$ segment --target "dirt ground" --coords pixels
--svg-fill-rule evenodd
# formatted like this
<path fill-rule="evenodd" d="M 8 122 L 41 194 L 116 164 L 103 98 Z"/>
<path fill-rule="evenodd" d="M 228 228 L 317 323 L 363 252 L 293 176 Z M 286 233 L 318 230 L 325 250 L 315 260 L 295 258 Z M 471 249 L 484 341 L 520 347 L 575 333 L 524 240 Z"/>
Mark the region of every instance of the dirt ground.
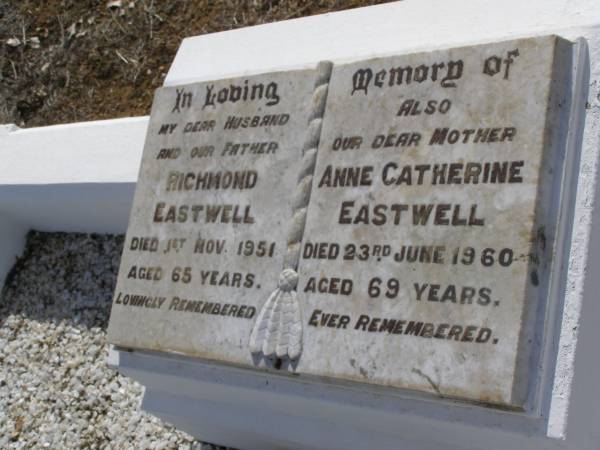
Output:
<path fill-rule="evenodd" d="M 385 3 L 390 0 L 0 0 L 0 123 L 15 123 L 22 127 L 28 127 L 100 119 L 144 115 L 149 113 L 154 89 L 161 85 L 181 40 L 186 37 L 362 6 Z"/>

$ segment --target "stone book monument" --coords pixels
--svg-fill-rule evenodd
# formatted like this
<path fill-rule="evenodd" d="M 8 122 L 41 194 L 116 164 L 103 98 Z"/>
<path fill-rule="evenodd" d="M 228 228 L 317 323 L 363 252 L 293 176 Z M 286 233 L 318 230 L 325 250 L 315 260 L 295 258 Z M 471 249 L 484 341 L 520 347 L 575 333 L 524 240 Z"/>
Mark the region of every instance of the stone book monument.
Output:
<path fill-rule="evenodd" d="M 195 361 L 257 379 L 289 380 L 328 389 L 370 392 L 379 398 L 407 398 L 528 415 L 540 410 L 548 321 L 558 307 L 551 295 L 559 277 L 555 261 L 562 210 L 564 180 L 568 175 L 566 133 L 570 112 L 573 42 L 554 36 L 544 36 L 335 64 L 323 60 L 313 69 L 269 73 L 160 88 L 155 96 L 110 319 L 109 339 L 118 349 L 167 353 L 181 361 Z"/>

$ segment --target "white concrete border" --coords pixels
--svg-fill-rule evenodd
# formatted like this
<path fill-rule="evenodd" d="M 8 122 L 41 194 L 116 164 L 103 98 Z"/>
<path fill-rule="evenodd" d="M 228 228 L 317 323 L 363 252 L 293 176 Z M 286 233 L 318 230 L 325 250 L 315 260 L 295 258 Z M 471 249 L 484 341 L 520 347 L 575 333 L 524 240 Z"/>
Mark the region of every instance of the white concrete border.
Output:
<path fill-rule="evenodd" d="M 503 0 L 406 0 L 401 2 L 185 39 L 165 80 L 166 85 L 311 66 L 321 59 L 343 62 L 370 57 L 554 33 L 573 40 L 585 36 L 589 46 L 589 89 L 583 137 L 574 145 L 580 148 L 580 176 L 573 182 L 574 194 L 565 250 L 563 313 L 556 316 L 555 357 L 547 406 L 538 419 L 476 407 L 435 402 L 418 396 L 383 399 L 378 394 L 345 387 L 324 388 L 321 384 L 307 384 L 274 375 L 254 374 L 201 361 L 142 352 L 113 352 L 111 363 L 148 385 L 144 406 L 190 431 L 221 443 L 256 448 L 366 448 L 559 449 L 600 449 L 600 360 L 597 349 L 600 338 L 600 302 L 596 301 L 600 283 L 593 270 L 600 265 L 600 215 L 598 175 L 598 156 L 600 152 L 600 7 L 596 0 Z M 14 254 L 27 227 L 73 231 L 123 231 L 139 164 L 146 118 L 65 126 L 15 131 L 0 136 L 0 160 L 9 162 L 0 168 L 0 220 L 9 233 L 0 233 L 0 279 L 7 254 Z M 69 151 L 55 153 L 56 145 Z"/>
<path fill-rule="evenodd" d="M 0 286 L 18 254 L 22 252 L 25 234 L 28 230 L 123 233 L 126 228 L 141 157 L 147 124 L 147 117 L 90 122 L 26 129 L 10 126 L 0 127 Z"/>

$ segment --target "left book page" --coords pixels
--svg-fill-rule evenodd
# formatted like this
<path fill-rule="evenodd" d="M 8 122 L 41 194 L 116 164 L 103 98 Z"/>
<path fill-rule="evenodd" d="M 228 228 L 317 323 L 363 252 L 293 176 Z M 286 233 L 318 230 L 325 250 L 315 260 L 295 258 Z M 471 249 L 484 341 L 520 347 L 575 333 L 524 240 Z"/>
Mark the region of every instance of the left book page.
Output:
<path fill-rule="evenodd" d="M 301 70 L 198 83 L 158 89 L 155 95 L 115 293 L 108 332 L 109 342 L 123 347 L 173 352 L 237 364 L 253 364 L 247 341 L 261 306 L 277 286 L 278 275 L 283 267 L 292 215 L 291 204 L 301 165 L 317 70 Z"/>

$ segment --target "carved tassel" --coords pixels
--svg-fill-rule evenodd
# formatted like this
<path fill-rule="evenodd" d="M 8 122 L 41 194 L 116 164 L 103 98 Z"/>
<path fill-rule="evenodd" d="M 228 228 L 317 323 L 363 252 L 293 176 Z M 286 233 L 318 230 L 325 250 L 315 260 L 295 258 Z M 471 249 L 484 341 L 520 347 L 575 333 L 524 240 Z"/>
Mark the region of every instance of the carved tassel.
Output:
<path fill-rule="evenodd" d="M 286 357 L 294 359 L 300 356 L 302 348 L 302 320 L 301 311 L 296 292 L 298 277 L 297 273 L 291 269 L 286 269 L 281 273 L 278 287 L 270 296 L 261 311 L 252 331 L 250 339 L 250 349 L 252 353 L 262 352 L 263 356 L 282 358 Z"/>

